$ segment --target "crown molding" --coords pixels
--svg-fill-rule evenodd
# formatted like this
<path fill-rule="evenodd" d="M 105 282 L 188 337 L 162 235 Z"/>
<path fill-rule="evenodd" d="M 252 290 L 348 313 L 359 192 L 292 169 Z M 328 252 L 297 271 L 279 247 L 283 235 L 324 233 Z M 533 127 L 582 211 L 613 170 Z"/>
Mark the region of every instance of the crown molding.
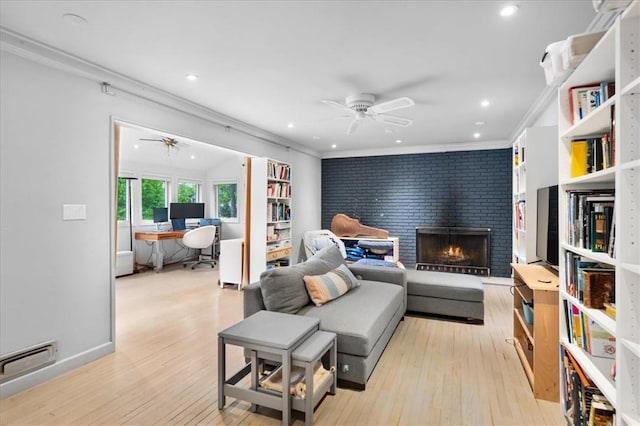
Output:
<path fill-rule="evenodd" d="M 465 142 L 444 144 L 428 145 L 402 146 L 398 146 L 391 148 L 383 148 L 360 150 L 348 150 L 323 153 L 322 159 L 355 157 L 376 156 L 401 155 L 448 152 L 459 151 L 469 151 L 503 149 L 511 147 L 511 142 L 504 140 L 498 140 L 496 141 L 474 142 Z"/>

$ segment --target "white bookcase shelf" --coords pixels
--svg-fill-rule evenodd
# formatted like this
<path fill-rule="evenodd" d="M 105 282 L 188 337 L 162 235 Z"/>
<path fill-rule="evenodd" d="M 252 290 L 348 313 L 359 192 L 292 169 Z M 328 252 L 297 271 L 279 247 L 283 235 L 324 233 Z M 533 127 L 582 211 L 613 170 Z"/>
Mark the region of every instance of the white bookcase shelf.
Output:
<path fill-rule="evenodd" d="M 512 247 L 513 252 L 512 263 L 530 263 L 536 260 L 536 219 L 537 189 L 557 184 L 557 160 L 555 156 L 558 133 L 557 126 L 548 126 L 544 127 L 527 128 L 512 144 L 513 156 L 513 189 L 512 196 L 513 216 Z"/>
<path fill-rule="evenodd" d="M 293 251 L 291 240 L 292 223 L 291 218 L 291 168 L 289 164 L 268 158 L 247 158 L 246 162 L 250 170 L 250 175 L 248 192 L 249 196 L 248 211 L 245 232 L 247 244 L 245 242 L 245 256 L 248 260 L 247 271 L 248 283 L 258 282 L 262 272 L 268 269 L 291 264 L 291 259 Z"/>
<path fill-rule="evenodd" d="M 560 267 L 559 280 L 560 342 L 573 357 L 587 377 L 595 384 L 616 409 L 616 425 L 640 425 L 640 2 L 636 0 L 630 4 L 575 71 L 558 90 L 559 164 Z M 567 236 L 575 221 L 570 218 L 566 191 L 598 191 L 606 188 L 615 188 L 614 221 L 615 250 L 612 255 L 575 247 L 568 243 Z M 587 308 L 582 301 L 569 291 L 567 256 L 578 256 L 585 260 L 603 263 L 615 268 L 615 319 L 600 309 Z M 606 133 L 615 134 L 614 163 L 612 167 L 578 177 L 571 177 L 571 141 L 600 136 Z M 615 359 L 593 356 L 571 339 L 570 325 L 573 321 L 564 306 L 568 302 L 582 314 L 586 321 L 595 323 L 615 337 Z M 615 94 L 575 124 L 571 122 L 572 113 L 569 100 L 569 92 L 572 87 L 615 81 Z M 614 362 L 616 370 L 615 380 L 610 375 Z"/>

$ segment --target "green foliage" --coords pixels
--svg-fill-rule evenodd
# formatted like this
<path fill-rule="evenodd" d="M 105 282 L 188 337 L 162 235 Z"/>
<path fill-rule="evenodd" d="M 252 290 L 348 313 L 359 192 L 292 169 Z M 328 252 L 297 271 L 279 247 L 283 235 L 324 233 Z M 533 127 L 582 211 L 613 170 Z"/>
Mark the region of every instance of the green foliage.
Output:
<path fill-rule="evenodd" d="M 217 196 L 218 216 L 222 218 L 237 218 L 237 184 L 217 184 Z"/>
<path fill-rule="evenodd" d="M 119 177 L 117 183 L 117 220 L 122 221 L 127 220 L 127 200 L 126 202 L 127 195 L 126 180 Z"/>
<path fill-rule="evenodd" d="M 194 183 L 180 182 L 178 185 L 178 202 L 183 203 L 193 203 L 198 202 L 197 198 L 198 190 L 198 184 Z"/>
<path fill-rule="evenodd" d="M 153 220 L 153 208 L 158 207 L 166 207 L 166 182 L 162 180 L 146 179 L 141 179 L 142 189 L 142 220 Z"/>

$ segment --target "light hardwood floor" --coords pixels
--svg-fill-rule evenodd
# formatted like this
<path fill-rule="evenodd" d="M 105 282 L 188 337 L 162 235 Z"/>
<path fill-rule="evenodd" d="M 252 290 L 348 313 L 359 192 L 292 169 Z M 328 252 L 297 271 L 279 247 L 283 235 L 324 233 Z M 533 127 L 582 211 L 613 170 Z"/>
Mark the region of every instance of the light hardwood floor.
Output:
<path fill-rule="evenodd" d="M 0 425 L 166 424 L 171 425 L 214 424 L 247 425 L 280 424 L 279 412 L 265 409 L 252 414 L 247 403 L 228 398 L 224 411 L 217 410 L 217 332 L 242 319 L 242 293 L 234 289 L 216 287 L 217 271 L 206 268 L 193 271 L 180 268 L 166 268 L 160 273 L 148 272 L 118 279 L 116 292 L 117 328 L 116 352 L 45 383 L 0 401 Z M 510 340 L 512 332 L 511 315 L 512 299 L 507 286 L 487 285 L 485 293 L 485 322 L 483 326 L 432 318 L 408 316 L 401 322 L 372 375 L 364 392 L 340 389 L 335 396 L 326 396 L 315 411 L 314 422 L 319 425 L 561 425 L 564 421 L 558 404 L 535 400 Z M 235 371 L 242 363 L 241 349 L 231 347 L 228 351 L 228 368 Z M 294 412 L 295 425 L 303 424 L 303 414 Z"/>

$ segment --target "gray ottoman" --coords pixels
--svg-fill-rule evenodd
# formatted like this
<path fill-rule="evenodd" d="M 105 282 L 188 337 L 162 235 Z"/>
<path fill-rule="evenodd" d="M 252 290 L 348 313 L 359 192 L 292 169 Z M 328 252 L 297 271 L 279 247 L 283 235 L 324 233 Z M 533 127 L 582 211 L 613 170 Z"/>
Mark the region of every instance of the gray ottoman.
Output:
<path fill-rule="evenodd" d="M 482 279 L 477 276 L 463 274 L 414 270 L 407 270 L 407 311 L 450 316 L 461 317 L 473 322 L 484 323 L 484 293 Z"/>

